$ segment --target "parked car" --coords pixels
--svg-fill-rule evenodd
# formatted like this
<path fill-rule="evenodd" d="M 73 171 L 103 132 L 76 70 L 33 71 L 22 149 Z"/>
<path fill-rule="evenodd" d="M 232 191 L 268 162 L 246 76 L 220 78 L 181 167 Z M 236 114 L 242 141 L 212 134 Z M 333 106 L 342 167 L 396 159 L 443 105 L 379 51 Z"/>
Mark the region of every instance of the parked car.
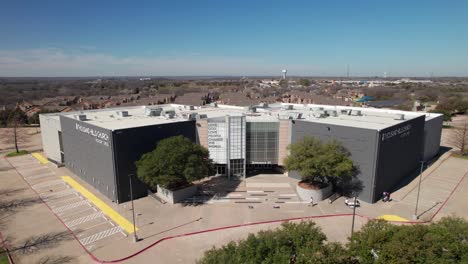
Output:
<path fill-rule="evenodd" d="M 356 200 L 353 198 L 348 198 L 350 199 L 345 199 L 345 204 L 351 208 L 358 207 L 360 207 L 360 203 L 359 200 L 356 199 Z"/>

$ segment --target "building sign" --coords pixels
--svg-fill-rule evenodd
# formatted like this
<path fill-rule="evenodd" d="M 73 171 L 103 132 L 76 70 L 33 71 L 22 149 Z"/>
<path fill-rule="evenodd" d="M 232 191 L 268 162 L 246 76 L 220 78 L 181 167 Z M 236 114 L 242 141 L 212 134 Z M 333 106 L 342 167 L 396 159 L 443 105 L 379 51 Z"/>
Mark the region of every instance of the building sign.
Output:
<path fill-rule="evenodd" d="M 75 125 L 76 130 L 89 135 L 95 138 L 95 141 L 100 144 L 107 146 L 109 146 L 109 136 L 107 133 L 88 127 L 76 123 L 76 127 Z"/>
<path fill-rule="evenodd" d="M 413 125 L 409 124 L 404 126 L 393 130 L 382 134 L 382 141 L 383 141 L 387 140 L 396 136 L 400 136 L 400 138 L 402 138 L 407 136 L 410 134 L 410 130 L 412 126 Z"/>
<path fill-rule="evenodd" d="M 225 137 L 226 131 L 226 124 L 223 122 L 208 122 L 208 149 L 210 154 L 210 158 L 212 158 L 215 163 L 224 164 L 226 163 L 226 141 Z"/>

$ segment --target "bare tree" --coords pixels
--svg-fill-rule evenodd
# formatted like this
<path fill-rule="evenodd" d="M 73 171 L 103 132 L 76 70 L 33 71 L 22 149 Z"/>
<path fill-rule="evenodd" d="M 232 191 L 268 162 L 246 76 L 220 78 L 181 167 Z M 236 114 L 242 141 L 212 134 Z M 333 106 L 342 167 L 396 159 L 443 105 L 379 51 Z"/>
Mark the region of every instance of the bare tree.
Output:
<path fill-rule="evenodd" d="M 18 114 L 14 113 L 10 118 L 8 123 L 8 127 L 9 127 L 6 132 L 3 141 L 6 144 L 13 144 L 17 154 L 20 150 L 20 145 L 25 143 L 27 140 L 28 135 L 26 134 L 25 130 L 19 128 L 22 123 L 22 117 Z"/>
<path fill-rule="evenodd" d="M 461 155 L 465 155 L 467 154 L 467 150 L 466 150 L 468 142 L 468 121 L 463 121 L 463 123 L 459 124 L 453 124 L 453 128 L 451 130 L 449 141 L 450 144 L 458 148 L 460 152 Z"/>

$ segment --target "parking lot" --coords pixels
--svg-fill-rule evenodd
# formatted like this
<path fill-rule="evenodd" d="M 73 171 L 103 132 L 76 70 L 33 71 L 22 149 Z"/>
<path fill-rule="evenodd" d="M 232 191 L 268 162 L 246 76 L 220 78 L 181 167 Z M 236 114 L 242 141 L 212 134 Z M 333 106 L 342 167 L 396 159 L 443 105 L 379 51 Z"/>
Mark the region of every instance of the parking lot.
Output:
<path fill-rule="evenodd" d="M 107 217 L 105 213 L 94 205 L 94 204 L 66 182 L 62 177 L 49 168 L 46 160 L 37 159 L 31 155 L 7 159 L 11 164 L 23 178 L 45 203 L 56 216 L 73 232 L 82 245 L 91 251 L 103 246 L 111 240 L 128 237 L 123 228 Z"/>

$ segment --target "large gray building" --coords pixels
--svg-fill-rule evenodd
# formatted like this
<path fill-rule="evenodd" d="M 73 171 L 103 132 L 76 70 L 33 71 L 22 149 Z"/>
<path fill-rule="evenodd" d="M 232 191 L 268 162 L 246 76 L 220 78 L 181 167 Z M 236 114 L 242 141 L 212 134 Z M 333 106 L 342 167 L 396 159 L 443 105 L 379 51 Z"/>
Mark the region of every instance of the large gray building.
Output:
<path fill-rule="evenodd" d="M 322 140 L 337 139 L 351 153 L 351 157 L 359 169 L 358 179 L 362 183 L 363 189 L 359 196 L 364 201 L 373 202 L 380 198 L 381 193 L 395 186 L 401 179 L 417 169 L 419 162 L 433 157 L 438 153 L 442 126 L 442 115 L 416 112 L 365 108 L 318 105 L 280 104 L 267 105 L 263 104 L 247 108 L 223 105 L 213 105 L 200 107 L 173 105 L 145 106 L 94 110 L 69 113 L 45 114 L 40 116 L 44 152 L 49 159 L 58 164 L 62 164 L 114 201 L 123 202 L 129 199 L 128 176 L 135 173 L 135 161 L 154 148 L 159 140 L 176 135 L 182 135 L 206 147 L 216 165 L 217 174 L 240 178 L 245 177 L 247 171 L 252 168 L 265 168 L 282 166 L 287 153 L 287 146 L 302 139 L 306 135 L 318 137 Z M 136 197 L 146 196 L 147 188 L 143 183 L 137 182 L 135 189 Z M 298 178 L 302 177 L 296 172 L 287 172 L 289 177 Z"/>

